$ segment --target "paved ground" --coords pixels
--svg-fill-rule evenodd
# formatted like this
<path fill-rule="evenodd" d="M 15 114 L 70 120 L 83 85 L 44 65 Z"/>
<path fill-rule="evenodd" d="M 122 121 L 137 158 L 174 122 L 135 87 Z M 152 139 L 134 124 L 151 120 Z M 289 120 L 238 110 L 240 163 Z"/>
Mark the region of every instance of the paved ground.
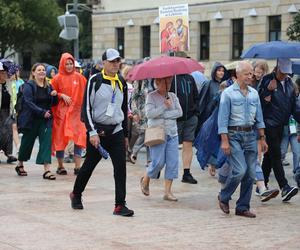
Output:
<path fill-rule="evenodd" d="M 263 205 L 253 194 L 252 203 L 252 209 L 258 214 L 256 219 L 243 218 L 235 216 L 232 208 L 230 216 L 222 214 L 218 207 L 216 199 L 219 187 L 216 179 L 208 176 L 208 172 L 200 170 L 194 162 L 192 171 L 199 183 L 195 185 L 184 184 L 177 180 L 174 184 L 174 193 L 179 199 L 178 203 L 162 201 L 163 191 L 163 179 L 153 181 L 150 186 L 151 196 L 147 198 L 141 194 L 139 187 L 139 179 L 144 170 L 144 153 L 140 153 L 137 165 L 128 164 L 128 194 L 127 198 L 128 206 L 135 210 L 135 216 L 131 218 L 125 218 L 112 215 L 114 198 L 114 185 L 112 175 L 112 167 L 110 161 L 103 161 L 98 165 L 83 196 L 85 209 L 81 211 L 71 210 L 68 195 L 72 188 L 74 180 L 71 163 L 66 166 L 70 173 L 66 176 L 58 176 L 56 181 L 42 180 L 42 168 L 29 161 L 26 168 L 29 174 L 26 178 L 17 176 L 14 170 L 15 165 L 0 164 L 0 250 L 27 249 L 68 249 L 72 250 L 81 249 L 273 249 L 299 249 L 300 241 L 300 195 L 296 196 L 290 203 L 283 204 L 279 196 Z M 288 177 L 293 184 L 290 165 L 286 170 Z M 234 196 L 230 206 L 234 209 L 234 204 L 237 196 Z M 2 162 L 6 159 L 1 155 Z M 276 186 L 273 178 L 272 185 Z"/>

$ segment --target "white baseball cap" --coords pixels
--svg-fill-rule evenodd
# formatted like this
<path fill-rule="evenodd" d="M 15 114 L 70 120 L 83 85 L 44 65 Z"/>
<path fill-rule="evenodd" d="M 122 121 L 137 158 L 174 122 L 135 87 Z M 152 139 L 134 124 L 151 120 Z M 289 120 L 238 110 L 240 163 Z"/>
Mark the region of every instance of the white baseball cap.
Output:
<path fill-rule="evenodd" d="M 75 61 L 75 68 L 81 68 L 81 67 L 80 63 L 76 60 Z"/>
<path fill-rule="evenodd" d="M 118 51 L 114 49 L 110 48 L 108 49 L 103 53 L 102 57 L 102 61 L 108 60 L 106 61 L 112 61 L 118 58 L 122 59 L 121 58 L 121 57 Z"/>
<path fill-rule="evenodd" d="M 282 73 L 287 74 L 292 74 L 292 63 L 290 59 L 284 58 L 278 58 L 278 68 Z"/>
<path fill-rule="evenodd" d="M 0 64 L 0 71 L 4 71 L 3 63 L 1 61 Z"/>

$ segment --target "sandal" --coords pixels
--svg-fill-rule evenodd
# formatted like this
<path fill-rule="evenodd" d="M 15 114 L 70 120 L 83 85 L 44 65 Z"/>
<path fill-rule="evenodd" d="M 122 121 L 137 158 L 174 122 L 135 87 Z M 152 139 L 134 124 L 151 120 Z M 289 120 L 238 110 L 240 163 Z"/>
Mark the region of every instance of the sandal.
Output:
<path fill-rule="evenodd" d="M 60 175 L 67 175 L 67 172 L 65 168 L 63 167 L 58 167 L 56 173 Z"/>
<path fill-rule="evenodd" d="M 46 171 L 43 175 L 43 179 L 51 180 L 55 180 L 56 179 L 55 175 L 53 175 L 50 171 Z"/>
<path fill-rule="evenodd" d="M 27 172 L 24 170 L 24 166 L 20 165 L 22 166 L 19 166 L 15 167 L 15 170 L 19 176 L 27 176 Z"/>

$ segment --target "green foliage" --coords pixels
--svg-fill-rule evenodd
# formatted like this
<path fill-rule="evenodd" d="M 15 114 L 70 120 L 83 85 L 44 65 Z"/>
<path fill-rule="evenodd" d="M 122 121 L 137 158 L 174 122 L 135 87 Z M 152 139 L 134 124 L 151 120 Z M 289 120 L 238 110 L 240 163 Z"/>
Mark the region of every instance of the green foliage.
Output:
<path fill-rule="evenodd" d="M 300 12 L 299 12 L 295 15 L 293 23 L 288 27 L 287 32 L 287 36 L 288 36 L 290 40 L 299 41 L 300 41 Z"/>
<path fill-rule="evenodd" d="M 50 0 L 7 0 L 0 0 L 0 29 L 1 33 L 0 40 L 0 57 L 3 57 L 5 52 L 9 49 L 12 49 L 16 51 L 32 50 L 36 44 L 45 42 L 50 43 L 56 39 L 57 39 L 59 28 L 56 17 L 64 12 L 58 5 L 56 1 Z"/>

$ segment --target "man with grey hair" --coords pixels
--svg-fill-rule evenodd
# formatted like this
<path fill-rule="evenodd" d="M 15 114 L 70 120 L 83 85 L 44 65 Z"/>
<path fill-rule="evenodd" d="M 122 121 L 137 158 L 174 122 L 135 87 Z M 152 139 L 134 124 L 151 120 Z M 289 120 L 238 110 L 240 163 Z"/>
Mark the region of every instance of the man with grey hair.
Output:
<path fill-rule="evenodd" d="M 221 148 L 228 157 L 228 161 L 232 168 L 232 170 L 225 184 L 220 191 L 218 198 L 220 208 L 224 213 L 229 214 L 229 202 L 238 185 L 241 184 L 240 191 L 240 196 L 236 203 L 235 215 L 253 218 L 257 217 L 254 213 L 250 212 L 250 202 L 252 193 L 252 189 L 255 178 L 255 165 L 257 157 L 257 145 L 255 127 L 259 132 L 262 151 L 266 152 L 268 147 L 265 141 L 263 117 L 259 97 L 257 91 L 250 86 L 253 75 L 253 69 L 250 63 L 246 62 L 239 62 L 236 68 L 237 78 L 236 82 L 226 89 L 224 91 L 221 96 L 220 105 L 218 116 L 218 131 L 221 136 Z"/>

